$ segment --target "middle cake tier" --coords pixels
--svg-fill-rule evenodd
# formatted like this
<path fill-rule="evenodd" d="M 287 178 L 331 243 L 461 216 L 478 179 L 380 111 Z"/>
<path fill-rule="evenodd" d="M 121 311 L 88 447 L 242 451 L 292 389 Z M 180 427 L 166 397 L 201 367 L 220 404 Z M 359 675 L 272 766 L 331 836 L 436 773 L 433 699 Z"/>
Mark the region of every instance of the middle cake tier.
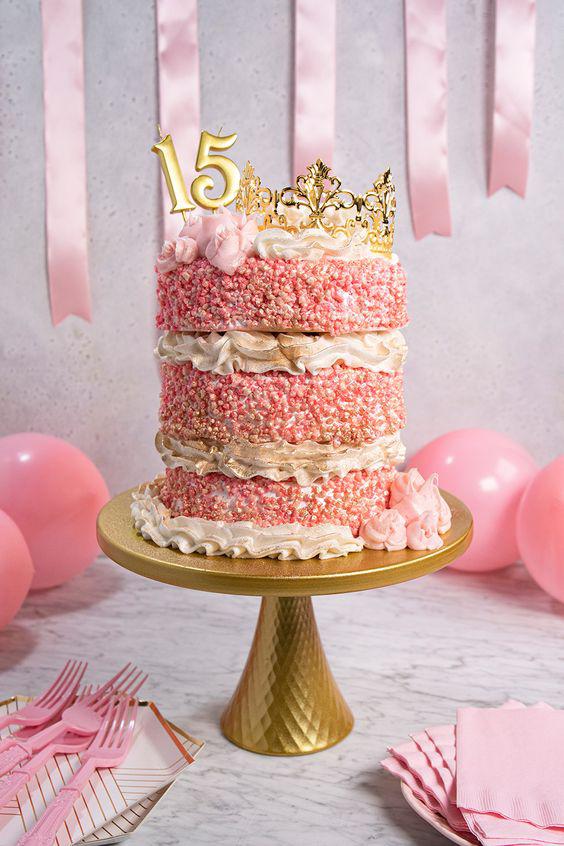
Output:
<path fill-rule="evenodd" d="M 358 447 L 395 434 L 406 424 L 401 372 L 374 372 L 368 369 L 347 367 L 339 364 L 319 370 L 314 375 L 308 372 L 296 375 L 278 371 L 262 373 L 237 372 L 221 375 L 196 369 L 190 363 L 180 364 L 162 363 L 161 430 L 164 435 L 184 444 L 194 441 L 206 441 L 223 444 L 235 441 L 262 444 L 282 441 L 293 445 L 308 441 L 340 447 L 344 445 Z"/>

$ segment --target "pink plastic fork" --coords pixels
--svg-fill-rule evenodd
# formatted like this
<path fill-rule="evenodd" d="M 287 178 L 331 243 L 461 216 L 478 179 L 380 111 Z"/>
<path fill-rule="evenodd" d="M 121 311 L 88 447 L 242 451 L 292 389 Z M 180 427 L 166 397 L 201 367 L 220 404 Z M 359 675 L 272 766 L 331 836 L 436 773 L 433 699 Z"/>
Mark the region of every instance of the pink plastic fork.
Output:
<path fill-rule="evenodd" d="M 63 787 L 56 798 L 51 802 L 42 816 L 33 827 L 18 842 L 18 846 L 51 846 L 55 839 L 58 830 L 70 813 L 75 802 L 80 796 L 85 785 L 97 769 L 119 766 L 126 757 L 132 742 L 137 713 L 138 703 L 127 696 L 119 696 L 112 704 L 96 735 L 82 757 L 82 765 L 68 784 Z"/>
<path fill-rule="evenodd" d="M 126 693 L 130 696 L 135 696 L 147 679 L 140 669 L 128 664 L 115 676 L 92 693 L 88 691 L 73 704 L 63 711 L 60 720 L 24 740 L 18 740 L 16 736 L 5 741 L 7 748 L 0 756 L 0 777 L 9 772 L 18 764 L 28 760 L 38 751 L 59 738 L 68 731 L 85 736 L 92 736 L 98 731 L 117 693 Z"/>
<path fill-rule="evenodd" d="M 53 756 L 60 754 L 76 754 L 87 749 L 92 741 L 92 736 L 82 736 L 71 733 L 67 733 L 53 743 L 47 746 L 32 757 L 29 762 L 14 770 L 0 779 L 0 809 L 6 806 L 14 797 L 33 777 Z"/>
<path fill-rule="evenodd" d="M 33 755 L 29 761 L 0 778 L 0 809 L 6 806 L 11 800 L 47 762 L 50 758 L 58 754 L 76 754 L 86 749 L 92 741 L 92 736 L 83 736 L 68 732 Z M 24 740 L 31 738 L 34 733 L 34 728 L 25 728 L 18 731 L 13 739 Z M 90 695 L 92 691 L 92 684 L 84 689 L 81 696 L 85 697 Z"/>
<path fill-rule="evenodd" d="M 61 713 L 75 695 L 87 667 L 87 663 L 80 661 L 68 661 L 65 665 L 51 686 L 31 702 L 19 710 L 0 719 L 0 730 L 12 725 L 31 726 L 37 726 L 45 724 Z"/>

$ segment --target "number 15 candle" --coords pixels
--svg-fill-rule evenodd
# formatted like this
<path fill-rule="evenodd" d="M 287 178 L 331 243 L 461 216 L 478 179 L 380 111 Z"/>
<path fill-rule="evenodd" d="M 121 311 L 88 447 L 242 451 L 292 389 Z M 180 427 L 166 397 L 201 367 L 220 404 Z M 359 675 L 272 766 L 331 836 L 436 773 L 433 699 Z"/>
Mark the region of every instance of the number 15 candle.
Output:
<path fill-rule="evenodd" d="M 206 168 L 217 169 L 224 181 L 224 189 L 222 194 L 215 198 L 209 197 L 207 192 L 215 186 L 211 176 L 203 174 L 195 178 L 191 185 L 191 199 L 188 193 L 171 136 L 168 134 L 152 147 L 152 151 L 158 154 L 172 203 L 171 213 L 181 213 L 185 219 L 187 212 L 198 206 L 215 211 L 217 208 L 228 205 L 234 201 L 239 190 L 240 178 L 239 170 L 233 161 L 217 152 L 230 149 L 238 138 L 236 133 L 226 136 L 216 135 L 202 131 L 195 166 L 196 171 L 200 172 Z"/>

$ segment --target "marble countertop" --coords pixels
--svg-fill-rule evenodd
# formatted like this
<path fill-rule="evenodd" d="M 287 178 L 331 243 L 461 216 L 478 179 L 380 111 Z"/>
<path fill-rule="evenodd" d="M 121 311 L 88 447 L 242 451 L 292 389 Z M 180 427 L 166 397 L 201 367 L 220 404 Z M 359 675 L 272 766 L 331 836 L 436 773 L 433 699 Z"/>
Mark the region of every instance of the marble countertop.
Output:
<path fill-rule="evenodd" d="M 316 755 L 290 759 L 270 758 L 244 752 L 225 741 L 218 728 L 219 715 L 236 684 L 251 641 L 260 599 L 196 593 L 144 580 L 101 558 L 81 577 L 60 588 L 31 595 L 15 621 L 0 633 L 0 681 L 3 694 L 32 692 L 50 678 L 69 654 L 89 658 L 93 667 L 117 668 L 129 658 L 143 665 L 152 676 L 145 695 L 156 700 L 165 714 L 207 741 L 203 753 L 132 840 L 138 846 L 168 846 L 188 842 L 200 846 L 209 844 L 358 846 L 372 842 L 389 846 L 438 846 L 447 842 L 406 807 L 396 782 L 378 767 L 387 746 L 426 726 L 451 720 L 459 704 L 494 705 L 511 696 L 530 703 L 543 699 L 558 707 L 564 706 L 564 652 L 564 608 L 539 590 L 520 566 L 483 577 L 447 571 L 383 590 L 315 599 L 317 618 L 332 669 L 355 715 L 355 730 L 341 745 Z"/>

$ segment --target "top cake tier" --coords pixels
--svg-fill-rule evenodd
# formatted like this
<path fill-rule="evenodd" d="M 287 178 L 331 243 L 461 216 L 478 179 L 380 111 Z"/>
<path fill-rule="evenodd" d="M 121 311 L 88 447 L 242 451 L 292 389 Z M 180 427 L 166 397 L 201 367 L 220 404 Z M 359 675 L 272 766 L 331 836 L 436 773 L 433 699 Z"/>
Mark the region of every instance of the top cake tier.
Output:
<path fill-rule="evenodd" d="M 160 329 L 174 332 L 246 330 L 326 332 L 335 335 L 351 332 L 401 328 L 407 323 L 405 274 L 399 261 L 377 257 L 354 260 L 342 260 L 331 257 L 322 257 L 316 261 L 293 258 L 266 258 L 250 255 L 231 273 L 226 273 L 202 256 L 189 263 L 179 263 L 170 270 L 158 274 L 158 306 L 157 325 Z"/>

